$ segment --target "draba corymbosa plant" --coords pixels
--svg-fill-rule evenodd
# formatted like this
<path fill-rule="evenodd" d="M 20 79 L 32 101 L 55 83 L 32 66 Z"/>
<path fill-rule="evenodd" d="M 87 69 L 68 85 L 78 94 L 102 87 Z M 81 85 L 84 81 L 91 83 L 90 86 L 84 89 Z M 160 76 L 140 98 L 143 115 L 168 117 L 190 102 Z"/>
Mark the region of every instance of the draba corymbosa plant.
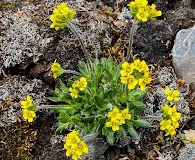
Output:
<path fill-rule="evenodd" d="M 174 104 L 171 108 L 170 104 L 171 105 L 170 101 L 171 102 L 179 101 L 180 99 L 179 94 L 181 93 L 177 90 L 173 90 L 173 92 L 170 88 L 166 88 L 164 91 L 166 95 L 167 102 L 161 109 L 162 115 L 162 119 L 160 123 L 160 129 L 166 133 L 165 136 L 171 135 L 172 136 L 176 134 L 176 130 L 179 126 L 179 121 L 181 117 L 181 113 L 177 112 L 176 104 Z"/>
<path fill-rule="evenodd" d="M 147 90 L 146 85 L 150 83 L 152 80 L 149 75 L 149 69 L 145 61 L 141 61 L 137 58 L 133 63 L 124 62 L 116 66 L 114 65 L 112 57 L 104 58 L 100 61 L 96 58 L 92 63 L 92 69 L 86 63 L 80 62 L 78 66 L 81 76 L 74 76 L 74 79 L 69 81 L 66 86 L 60 79 L 60 87 L 54 91 L 55 97 L 49 97 L 50 100 L 61 103 L 60 106 L 52 107 L 52 110 L 59 113 L 58 120 L 58 127 L 57 131 L 68 130 L 79 130 L 81 134 L 86 135 L 98 133 L 104 135 L 107 139 L 108 143 L 113 144 L 115 140 L 128 134 L 135 138 L 139 138 L 139 133 L 135 130 L 139 127 L 148 127 L 149 123 L 145 120 L 139 118 L 139 114 L 145 109 L 145 105 L 142 101 L 142 99 Z"/>
<path fill-rule="evenodd" d="M 145 61 L 137 59 L 130 63 L 128 58 L 117 65 L 114 64 L 112 57 L 90 60 L 86 49 L 78 33 L 71 23 L 71 21 L 77 13 L 69 8 L 66 3 L 61 3 L 54 8 L 54 9 L 50 19 L 53 23 L 49 27 L 58 30 L 63 29 L 66 27 L 70 28 L 79 40 L 82 49 L 86 57 L 87 62 L 79 62 L 78 64 L 79 72 L 63 69 L 59 63 L 55 60 L 51 66 L 51 71 L 55 80 L 65 73 L 71 73 L 75 76 L 65 84 L 59 79 L 59 87 L 55 89 L 54 96 L 47 98 L 57 104 L 50 105 L 36 106 L 29 95 L 25 101 L 21 101 L 21 105 L 23 112 L 23 118 L 29 122 L 32 122 L 36 117 L 35 111 L 40 108 L 48 108 L 58 113 L 58 126 L 57 131 L 67 130 L 72 131 L 67 135 L 64 147 L 66 150 L 66 155 L 71 157 L 75 160 L 82 158 L 83 154 L 88 153 L 89 149 L 87 145 L 86 138 L 91 136 L 100 135 L 104 136 L 109 144 L 113 145 L 116 140 L 127 135 L 127 134 L 134 138 L 139 138 L 138 127 L 149 127 L 150 124 L 144 119 L 140 118 L 140 113 L 145 109 L 145 105 L 143 102 L 143 98 L 147 91 L 147 85 L 149 85 L 152 79 L 149 73 L 149 68 Z M 129 6 L 132 14 L 138 22 L 144 22 L 161 15 L 161 12 L 156 10 L 156 6 L 153 4 L 149 6 L 147 0 L 136 0 L 129 3 Z M 171 125 L 173 124 L 175 128 L 177 128 L 180 115 L 177 114 L 175 107 L 172 110 L 165 107 L 161 110 L 164 113 L 163 120 L 171 120 Z M 177 93 L 171 91 L 167 91 L 169 101 L 177 99 Z M 161 125 L 161 129 L 166 131 L 167 134 L 173 134 L 173 131 Z"/>

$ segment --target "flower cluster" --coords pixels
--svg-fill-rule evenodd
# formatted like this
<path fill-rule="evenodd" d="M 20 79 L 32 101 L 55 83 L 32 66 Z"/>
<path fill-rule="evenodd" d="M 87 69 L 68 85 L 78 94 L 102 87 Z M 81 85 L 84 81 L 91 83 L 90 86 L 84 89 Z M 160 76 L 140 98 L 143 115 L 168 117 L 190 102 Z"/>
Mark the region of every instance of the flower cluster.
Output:
<path fill-rule="evenodd" d="M 112 130 L 115 131 L 119 130 L 119 126 L 125 124 L 125 120 L 130 120 L 131 118 L 131 114 L 129 114 L 129 110 L 127 108 L 123 110 L 120 110 L 116 107 L 114 107 L 113 110 L 108 113 L 107 117 L 111 118 L 109 119 L 111 120 L 105 123 L 106 127 L 112 127 Z"/>
<path fill-rule="evenodd" d="M 28 122 L 32 122 L 34 119 L 35 117 L 36 119 L 36 112 L 35 114 L 36 108 L 31 97 L 29 96 L 28 95 L 25 101 L 22 101 L 20 102 L 22 110 L 24 120 L 26 121 L 27 120 Z"/>
<path fill-rule="evenodd" d="M 175 105 L 172 107 L 171 107 L 166 104 L 166 106 L 165 104 L 162 108 L 163 118 L 163 120 L 161 120 L 160 125 L 160 129 L 166 132 L 166 135 L 165 136 L 171 135 L 171 136 L 176 134 L 176 130 L 175 132 L 176 128 L 180 127 L 179 126 L 179 123 L 178 122 L 181 116 L 181 113 L 177 112 L 176 107 L 176 105 Z"/>
<path fill-rule="evenodd" d="M 64 143 L 64 147 L 66 150 L 66 156 L 68 156 L 72 155 L 72 159 L 75 160 L 80 159 L 81 157 L 84 153 L 88 153 L 88 148 L 85 142 L 82 140 L 81 139 L 79 136 L 78 132 L 74 130 L 74 131 L 71 132 L 67 135 L 65 145 Z"/>
<path fill-rule="evenodd" d="M 146 86 L 148 83 L 149 85 L 152 79 L 149 75 L 149 69 L 145 61 L 144 60 L 140 61 L 141 60 L 137 59 L 132 63 L 124 62 L 122 65 L 122 70 L 120 71 L 121 77 L 121 81 L 123 84 L 127 84 L 129 89 L 133 89 L 138 85 L 140 86 L 140 90 L 145 92 Z"/>
<path fill-rule="evenodd" d="M 60 64 L 56 62 L 56 59 L 53 64 L 52 62 L 51 69 L 52 73 L 53 71 L 53 76 L 55 80 L 58 76 L 61 76 L 64 72 L 64 71 Z"/>
<path fill-rule="evenodd" d="M 87 81 L 85 77 L 81 77 L 79 81 L 75 81 L 72 85 L 73 86 L 69 88 L 69 90 L 71 97 L 76 98 L 78 97 L 79 90 L 82 91 L 87 87 Z"/>
<path fill-rule="evenodd" d="M 60 3 L 60 4 L 55 7 L 57 8 L 54 8 L 53 13 L 54 14 L 50 15 L 50 19 L 53 23 L 50 26 L 50 28 L 55 28 L 56 30 L 63 29 L 66 27 L 67 23 L 68 22 L 73 19 L 76 13 L 74 10 L 70 9 L 66 3 Z"/>
<path fill-rule="evenodd" d="M 181 100 L 180 99 L 179 94 L 181 93 L 177 90 L 173 90 L 172 92 L 170 88 L 166 88 L 164 91 L 167 97 L 167 101 L 174 101 L 172 100 L 177 101 Z"/>
<path fill-rule="evenodd" d="M 145 22 L 151 19 L 155 19 L 157 17 L 162 15 L 162 12 L 157 10 L 156 11 L 156 6 L 155 4 L 149 5 L 148 6 L 148 1 L 146 0 L 136 0 L 131 2 L 127 5 L 130 7 L 131 14 L 135 17 L 140 21 Z"/>
<path fill-rule="evenodd" d="M 173 107 L 171 107 L 167 104 L 166 104 L 162 107 L 161 111 L 163 115 L 163 118 L 160 123 L 160 129 L 166 132 L 165 136 L 171 135 L 172 136 L 176 134 L 176 130 L 179 126 L 178 120 L 179 121 L 181 117 L 181 113 L 177 112 L 176 107 L 176 105 L 173 105 Z M 179 101 L 180 98 L 179 97 L 180 92 L 177 90 L 171 91 L 170 88 L 166 88 L 164 91 L 167 97 L 166 98 L 168 102 L 175 101 Z"/>

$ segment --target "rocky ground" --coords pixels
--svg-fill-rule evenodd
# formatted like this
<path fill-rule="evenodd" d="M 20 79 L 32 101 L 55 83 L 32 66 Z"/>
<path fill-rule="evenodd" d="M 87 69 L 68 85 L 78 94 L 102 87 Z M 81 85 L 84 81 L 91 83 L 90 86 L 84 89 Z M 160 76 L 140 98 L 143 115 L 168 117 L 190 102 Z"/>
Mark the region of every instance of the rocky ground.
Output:
<path fill-rule="evenodd" d="M 50 111 L 45 109 L 39 110 L 35 122 L 29 124 L 23 121 L 21 116 L 20 101 L 30 94 L 37 105 L 46 104 L 52 104 L 45 98 L 51 95 L 58 82 L 54 80 L 50 71 L 50 65 L 55 59 L 61 64 L 63 68 L 78 71 L 77 64 L 79 60 L 85 61 L 84 55 L 77 39 L 69 29 L 56 31 L 49 28 L 50 23 L 49 16 L 52 12 L 54 7 L 63 0 L 4 0 L 0 2 L 0 159 L 5 160 L 26 160 L 30 159 L 37 160 L 58 160 L 67 159 L 63 150 L 64 138 L 67 132 L 56 133 L 56 115 Z M 156 20 L 144 23 L 138 24 L 136 35 L 134 36 L 133 53 L 135 56 L 145 60 L 150 66 L 153 80 L 148 93 L 145 98 L 145 102 L 147 106 L 142 116 L 146 116 L 158 114 L 160 107 L 164 104 L 165 96 L 162 88 L 168 87 L 181 90 L 181 100 L 178 105 L 178 109 L 182 114 L 180 125 L 176 138 L 170 142 L 166 140 L 159 128 L 159 123 L 155 120 L 150 120 L 152 128 L 147 129 L 140 129 L 141 135 L 140 141 L 135 141 L 128 136 L 121 139 L 112 146 L 107 145 L 102 137 L 97 137 L 91 142 L 96 149 L 84 159 L 114 160 L 141 159 L 153 160 L 156 159 L 165 160 L 195 158 L 194 145 L 184 145 L 180 135 L 184 129 L 195 129 L 194 109 L 195 105 L 195 87 L 181 84 L 177 81 L 178 77 L 175 73 L 172 62 L 172 50 L 176 34 L 182 29 L 186 29 L 194 26 L 195 22 L 195 0 L 149 0 L 149 3 L 155 3 L 158 9 L 163 11 L 163 15 Z M 117 64 L 126 54 L 128 44 L 129 30 L 132 24 L 132 18 L 127 7 L 129 1 L 125 0 L 108 1 L 104 0 L 66 0 L 70 7 L 76 11 L 76 16 L 72 22 L 83 40 L 88 51 L 92 57 L 106 57 L 112 54 Z M 65 74 L 61 77 L 65 82 L 73 75 Z"/>

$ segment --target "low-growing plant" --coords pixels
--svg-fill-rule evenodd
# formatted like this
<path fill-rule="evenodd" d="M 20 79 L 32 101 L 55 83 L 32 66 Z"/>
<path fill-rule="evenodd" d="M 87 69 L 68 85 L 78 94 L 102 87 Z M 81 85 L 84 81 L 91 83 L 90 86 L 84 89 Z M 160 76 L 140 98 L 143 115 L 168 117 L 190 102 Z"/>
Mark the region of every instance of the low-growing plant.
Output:
<path fill-rule="evenodd" d="M 146 87 L 142 92 L 139 87 L 139 83 L 142 87 L 142 82 L 144 78 L 144 74 L 148 74 L 147 66 L 144 61 L 140 62 L 137 69 L 135 63 L 122 62 L 124 63 L 114 66 L 112 57 L 107 58 L 103 58 L 100 62 L 97 58 L 92 64 L 92 68 L 89 68 L 85 63 L 81 62 L 78 64 L 82 77 L 75 76 L 74 80 L 70 80 L 66 86 L 60 79 L 60 88 L 55 90 L 55 96 L 48 98 L 54 102 L 59 102 L 64 104 L 51 109 L 59 113 L 58 122 L 58 127 L 57 131 L 78 129 L 85 135 L 90 134 L 94 134 L 95 132 L 99 132 L 105 136 L 110 144 L 114 143 L 115 139 L 124 136 L 129 133 L 133 137 L 138 139 L 139 135 L 136 131 L 137 127 L 148 127 L 149 123 L 143 119 L 139 118 L 138 114 L 142 112 L 145 108 L 145 104 L 143 102 L 143 97 L 146 92 Z"/>
<path fill-rule="evenodd" d="M 54 9 L 50 19 L 52 23 L 49 28 L 55 28 L 56 30 L 63 29 L 68 26 L 77 37 L 79 40 L 82 49 L 86 57 L 87 63 L 83 62 L 78 63 L 79 72 L 64 70 L 59 63 L 55 61 L 51 66 L 51 70 L 55 79 L 65 73 L 70 73 L 74 74 L 73 79 L 69 79 L 67 84 L 64 84 L 60 79 L 59 88 L 55 89 L 53 97 L 48 97 L 49 100 L 53 101 L 56 105 L 35 106 L 30 96 L 29 95 L 25 101 L 21 101 L 21 105 L 23 113 L 23 118 L 29 122 L 32 122 L 36 117 L 35 111 L 39 108 L 47 107 L 55 112 L 59 113 L 58 118 L 58 126 L 57 131 L 68 130 L 72 132 L 67 135 L 64 147 L 66 150 L 66 155 L 69 156 L 76 160 L 82 157 L 83 154 L 88 152 L 88 148 L 86 144 L 82 139 L 83 136 L 92 135 L 101 135 L 106 137 L 107 142 L 112 146 L 116 140 L 129 134 L 132 138 L 139 138 L 138 127 L 148 127 L 151 125 L 144 119 L 140 118 L 140 114 L 145 109 L 145 105 L 143 102 L 143 98 L 147 91 L 147 86 L 152 80 L 149 73 L 149 68 L 144 60 L 135 59 L 132 63 L 129 63 L 132 47 L 132 41 L 135 29 L 135 22 L 146 22 L 147 20 L 154 19 L 162 14 L 161 11 L 157 11 L 155 6 L 153 3 L 150 7 L 147 0 L 136 0 L 129 3 L 131 14 L 135 17 L 131 32 L 130 41 L 126 61 L 123 61 L 117 65 L 114 64 L 112 57 L 91 60 L 82 40 L 76 30 L 72 25 L 70 21 L 74 18 L 76 12 L 69 8 L 66 3 L 61 3 Z M 168 114 L 162 118 L 171 118 L 176 124 L 176 129 L 178 125 L 177 122 L 180 116 L 176 111 L 174 106 L 172 110 L 176 116 L 176 118 L 167 115 L 170 113 L 164 108 L 162 112 L 166 114 L 165 109 Z M 165 130 L 169 134 L 173 135 L 174 132 L 169 131 L 167 128 L 163 128 L 162 121 L 161 122 L 161 130 Z M 169 99 L 175 95 L 175 92 L 169 94 Z M 176 100 L 175 97 L 172 99 Z"/>

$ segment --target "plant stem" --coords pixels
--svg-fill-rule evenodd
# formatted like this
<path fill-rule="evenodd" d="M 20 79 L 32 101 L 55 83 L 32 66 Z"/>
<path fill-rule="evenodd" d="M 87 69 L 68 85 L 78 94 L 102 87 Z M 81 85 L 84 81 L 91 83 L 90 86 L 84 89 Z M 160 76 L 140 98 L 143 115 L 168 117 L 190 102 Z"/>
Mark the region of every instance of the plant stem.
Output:
<path fill-rule="evenodd" d="M 74 26 L 73 26 L 71 22 L 67 22 L 68 26 L 78 39 L 80 44 L 83 51 L 88 64 L 89 64 L 89 67 L 92 68 L 91 65 L 91 63 L 89 55 L 82 40 L 79 34 L 76 30 Z"/>
<path fill-rule="evenodd" d="M 144 116 L 140 118 L 142 118 L 146 120 L 153 120 L 154 121 L 155 120 L 160 121 L 162 118 L 162 114 L 155 116 L 150 115 L 152 116 Z"/>
<path fill-rule="evenodd" d="M 68 73 L 74 74 L 79 76 L 83 75 L 82 74 L 73 70 L 64 70 L 66 69 L 62 70 L 65 72 L 63 73 L 67 73 L 70 74 Z"/>
<path fill-rule="evenodd" d="M 135 33 L 136 27 L 136 17 L 135 19 L 134 17 L 133 22 L 130 32 L 129 37 L 129 44 L 127 49 L 127 53 L 126 60 L 128 61 L 131 59 L 129 58 L 133 58 L 132 50 L 133 52 L 132 47 L 133 41 L 133 37 Z"/>
<path fill-rule="evenodd" d="M 47 109 L 54 108 L 62 106 L 63 105 L 43 105 L 39 106 L 36 106 L 38 110 L 39 109 Z"/>

